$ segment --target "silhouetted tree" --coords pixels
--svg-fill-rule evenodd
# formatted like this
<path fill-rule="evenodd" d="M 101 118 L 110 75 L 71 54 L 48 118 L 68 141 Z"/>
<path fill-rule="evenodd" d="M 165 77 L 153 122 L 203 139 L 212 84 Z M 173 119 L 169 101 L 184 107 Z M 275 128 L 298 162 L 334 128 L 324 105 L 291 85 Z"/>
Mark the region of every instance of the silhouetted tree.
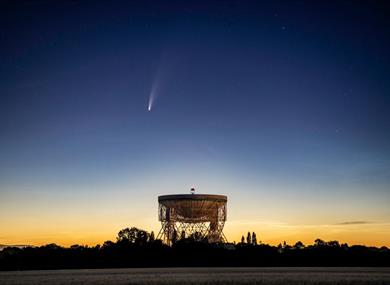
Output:
<path fill-rule="evenodd" d="M 207 238 L 203 237 L 203 235 L 199 232 L 195 232 L 193 233 L 185 239 L 188 240 L 190 242 L 196 243 L 203 242 L 201 243 L 206 242 L 207 242 Z"/>
<path fill-rule="evenodd" d="M 149 234 L 146 231 L 142 230 L 138 230 L 137 232 L 136 230 L 136 235 L 135 244 L 139 245 L 143 245 L 146 244 L 149 238 Z"/>
<path fill-rule="evenodd" d="M 385 247 L 377 248 L 358 245 L 349 246 L 345 244 L 339 245 L 338 241 L 325 241 L 317 239 L 314 244 L 306 247 L 299 241 L 292 247 L 285 242 L 276 247 L 264 244 L 260 246 L 250 246 L 245 243 L 245 236 L 242 236 L 241 242 L 236 246 L 232 244 L 209 244 L 198 231 L 187 238 L 177 240 L 171 247 L 163 244 L 160 240 L 154 240 L 154 234 L 135 228 L 127 228 L 118 233 L 117 242 L 105 241 L 102 247 L 98 246 L 93 247 L 76 245 L 66 248 L 53 244 L 37 247 L 20 248 L 16 247 L 8 247 L 0 251 L 0 270 L 52 269 L 69 268 L 143 267 L 160 266 L 259 266 L 377 266 L 390 267 L 390 250 Z M 250 244 L 254 245 L 258 237 L 252 232 Z"/>
<path fill-rule="evenodd" d="M 137 235 L 138 229 L 134 227 L 130 228 L 126 228 L 119 231 L 118 234 L 117 238 L 117 242 L 125 242 L 134 243 L 136 239 Z"/>
<path fill-rule="evenodd" d="M 114 242 L 110 241 L 105 241 L 103 244 L 102 248 L 111 248 L 116 244 Z"/>
<path fill-rule="evenodd" d="M 257 240 L 256 233 L 254 232 L 252 232 L 252 243 L 253 245 L 257 245 Z"/>
<path fill-rule="evenodd" d="M 293 247 L 295 249 L 303 249 L 304 248 L 304 244 L 300 241 L 297 241 Z"/>
<path fill-rule="evenodd" d="M 340 247 L 340 246 L 339 242 L 334 240 L 335 241 L 330 241 L 326 243 L 328 246 L 333 247 Z"/>
<path fill-rule="evenodd" d="M 286 241 L 284 241 L 283 244 L 283 250 L 286 251 L 287 251 L 292 248 L 289 244 L 288 245 Z"/>
<path fill-rule="evenodd" d="M 251 244 L 252 243 L 251 240 L 251 235 L 249 231 L 247 234 L 247 236 L 246 240 L 247 244 Z"/>
<path fill-rule="evenodd" d="M 58 244 L 52 243 L 50 244 L 49 244 L 42 246 L 42 248 L 49 249 L 57 250 L 62 248 L 63 247 L 56 245 Z"/>
<path fill-rule="evenodd" d="M 149 241 L 152 242 L 156 241 L 155 240 L 154 230 L 153 232 L 152 230 L 149 237 Z"/>
<path fill-rule="evenodd" d="M 171 238 L 172 244 L 175 244 L 177 241 L 177 232 L 175 228 L 172 234 L 172 240 Z"/>
<path fill-rule="evenodd" d="M 315 242 L 314 246 L 320 247 L 324 247 L 326 244 L 323 240 L 319 239 L 316 239 Z"/>
<path fill-rule="evenodd" d="M 117 238 L 117 242 L 120 243 L 128 243 L 140 245 L 146 244 L 149 238 L 149 234 L 145 231 L 137 228 L 135 227 L 131 227 L 133 228 L 126 228 L 119 231 Z"/>

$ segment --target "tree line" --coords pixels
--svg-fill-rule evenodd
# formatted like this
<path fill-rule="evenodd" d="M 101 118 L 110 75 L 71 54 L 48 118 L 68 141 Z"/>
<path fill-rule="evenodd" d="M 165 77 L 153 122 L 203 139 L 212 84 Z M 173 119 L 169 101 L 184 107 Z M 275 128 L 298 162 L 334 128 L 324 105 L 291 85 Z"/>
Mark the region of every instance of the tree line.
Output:
<path fill-rule="evenodd" d="M 156 239 L 154 233 L 133 227 L 120 230 L 115 241 L 106 241 L 101 245 L 91 246 L 73 245 L 69 247 L 64 247 L 52 244 L 36 247 L 19 248 L 15 247 L 8 247 L 0 251 L 0 270 L 54 269 L 67 268 L 102 268 L 125 267 L 149 267 L 200 266 L 205 267 L 220 266 L 390 266 L 390 250 L 386 247 L 377 248 L 358 245 L 349 246 L 345 243 L 341 244 L 337 241 L 324 241 L 317 238 L 312 245 L 305 245 L 299 241 L 292 246 L 284 242 L 276 246 L 265 244 L 257 239 L 256 233 L 252 232 L 242 237 L 238 244 L 209 243 L 196 233 L 190 236 L 178 235 L 171 246 L 164 245 L 161 240 Z"/>

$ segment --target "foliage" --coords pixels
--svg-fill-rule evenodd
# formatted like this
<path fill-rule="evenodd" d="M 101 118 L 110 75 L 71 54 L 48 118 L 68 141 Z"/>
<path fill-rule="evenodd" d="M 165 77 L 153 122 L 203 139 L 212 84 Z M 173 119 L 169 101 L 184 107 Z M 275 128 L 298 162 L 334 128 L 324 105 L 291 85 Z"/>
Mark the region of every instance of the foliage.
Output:
<path fill-rule="evenodd" d="M 67 268 L 96 268 L 119 267 L 158 267 L 181 266 L 327 266 L 390 266 L 390 250 L 385 247 L 377 248 L 358 245 L 350 246 L 346 244 L 341 244 L 337 241 L 324 241 L 320 239 L 316 239 L 313 245 L 306 246 L 300 241 L 291 246 L 285 242 L 276 246 L 267 245 L 257 241 L 256 233 L 248 233 L 246 243 L 244 236 L 239 244 L 210 244 L 197 233 L 187 237 L 182 233 L 176 235 L 176 239 L 171 247 L 163 244 L 160 240 L 156 240 L 153 232 L 149 233 L 143 230 L 133 227 L 121 230 L 118 234 L 117 242 L 107 241 L 101 246 L 92 247 L 79 245 L 73 245 L 67 248 L 53 244 L 37 247 L 29 247 L 23 248 L 9 247 L 0 252 L 0 270 L 50 269 Z"/>

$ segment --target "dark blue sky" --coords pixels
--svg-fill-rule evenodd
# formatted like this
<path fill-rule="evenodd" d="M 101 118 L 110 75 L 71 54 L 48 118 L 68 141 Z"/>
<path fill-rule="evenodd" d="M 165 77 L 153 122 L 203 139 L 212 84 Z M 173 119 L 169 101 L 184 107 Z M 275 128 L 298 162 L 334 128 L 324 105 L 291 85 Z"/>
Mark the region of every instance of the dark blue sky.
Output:
<path fill-rule="evenodd" d="M 181 1 L 174 2 L 160 1 L 86 1 L 82 4 L 77 1 L 3 1 L 0 7 L 0 196 L 2 205 L 35 192 L 40 197 L 59 199 L 64 192 L 98 195 L 118 189 L 137 197 L 184 191 L 194 183 L 204 192 L 227 193 L 238 201 L 236 211 L 248 195 L 264 195 L 273 201 L 283 196 L 306 197 L 305 203 L 316 205 L 323 197 L 338 196 L 340 207 L 323 206 L 322 212 L 333 211 L 339 215 L 331 223 L 351 219 L 390 222 L 390 213 L 382 203 L 390 203 L 390 79 L 390 6 L 383 1 Z M 352 205 L 350 211 L 341 205 L 353 202 L 352 196 L 366 201 L 367 209 L 361 209 L 361 204 Z M 148 101 L 154 85 L 156 92 L 151 112 L 147 111 Z M 10 206 L 3 214 L 10 216 L 17 210 Z M 290 207 L 299 207 L 301 202 L 292 198 Z"/>

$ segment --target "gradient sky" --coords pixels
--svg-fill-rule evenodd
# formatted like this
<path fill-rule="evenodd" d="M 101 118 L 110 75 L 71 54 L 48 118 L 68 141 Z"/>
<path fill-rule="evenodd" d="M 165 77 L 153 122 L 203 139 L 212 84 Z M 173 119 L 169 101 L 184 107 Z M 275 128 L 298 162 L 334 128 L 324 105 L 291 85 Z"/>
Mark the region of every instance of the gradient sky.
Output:
<path fill-rule="evenodd" d="M 193 185 L 201 192 L 228 195 L 228 218 L 224 232 L 229 241 L 240 240 L 241 235 L 249 230 L 256 231 L 259 240 L 274 244 L 285 241 L 311 243 L 317 238 L 370 245 L 390 245 L 390 6 L 376 1 L 221 1 L 213 3 L 209 1 L 108 1 L 96 2 L 60 1 L 1 1 L 0 10 L 0 243 L 38 245 L 53 242 L 64 245 L 101 243 L 109 239 L 114 240 L 117 232 L 128 225 L 158 232 L 157 195 L 188 192 Z M 151 112 L 147 106 L 152 92 L 154 98 Z"/>

